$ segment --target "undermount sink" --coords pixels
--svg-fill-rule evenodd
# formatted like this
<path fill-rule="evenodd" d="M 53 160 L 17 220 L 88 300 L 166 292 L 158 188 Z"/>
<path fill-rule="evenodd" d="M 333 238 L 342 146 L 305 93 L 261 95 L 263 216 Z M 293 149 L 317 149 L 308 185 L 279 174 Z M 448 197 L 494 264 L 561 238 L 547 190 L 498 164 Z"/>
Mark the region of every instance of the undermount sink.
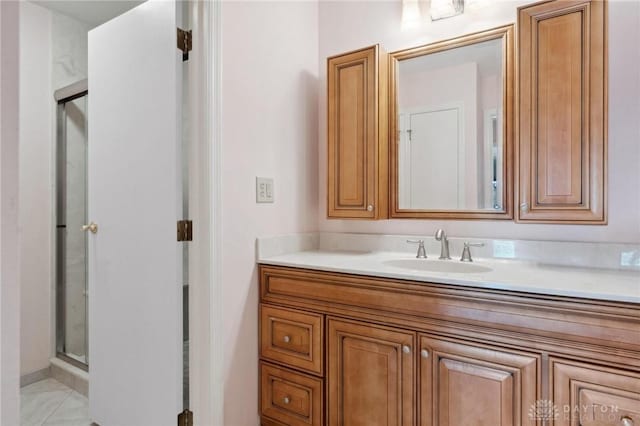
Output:
<path fill-rule="evenodd" d="M 463 263 L 458 261 L 444 260 L 430 260 L 414 258 L 408 259 L 396 259 L 383 261 L 384 265 L 417 271 L 423 271 L 449 273 L 479 273 L 492 271 L 492 269 L 486 266 L 470 263 Z"/>

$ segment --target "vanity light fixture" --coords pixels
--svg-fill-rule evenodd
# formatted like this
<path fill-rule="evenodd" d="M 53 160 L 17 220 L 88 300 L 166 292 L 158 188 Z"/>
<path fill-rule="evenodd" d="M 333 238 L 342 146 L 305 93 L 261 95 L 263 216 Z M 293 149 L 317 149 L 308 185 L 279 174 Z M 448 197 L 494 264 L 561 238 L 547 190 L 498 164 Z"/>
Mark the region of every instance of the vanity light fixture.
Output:
<path fill-rule="evenodd" d="M 402 0 L 402 9 L 401 28 L 404 30 L 414 28 L 420 25 L 421 21 L 421 14 L 419 6 L 418 0 Z"/>
<path fill-rule="evenodd" d="M 430 16 L 432 21 L 448 18 L 464 13 L 464 0 L 431 0 L 430 7 Z"/>

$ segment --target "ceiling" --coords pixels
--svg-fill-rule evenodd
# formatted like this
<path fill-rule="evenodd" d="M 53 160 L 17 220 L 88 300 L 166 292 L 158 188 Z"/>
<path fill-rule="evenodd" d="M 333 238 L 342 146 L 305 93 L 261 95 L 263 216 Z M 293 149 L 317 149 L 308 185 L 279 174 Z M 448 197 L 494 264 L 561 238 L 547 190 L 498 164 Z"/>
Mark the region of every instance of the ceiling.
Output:
<path fill-rule="evenodd" d="M 35 3 L 56 12 L 72 17 L 93 27 L 100 25 L 125 12 L 144 2 L 144 0 L 31 0 Z"/>

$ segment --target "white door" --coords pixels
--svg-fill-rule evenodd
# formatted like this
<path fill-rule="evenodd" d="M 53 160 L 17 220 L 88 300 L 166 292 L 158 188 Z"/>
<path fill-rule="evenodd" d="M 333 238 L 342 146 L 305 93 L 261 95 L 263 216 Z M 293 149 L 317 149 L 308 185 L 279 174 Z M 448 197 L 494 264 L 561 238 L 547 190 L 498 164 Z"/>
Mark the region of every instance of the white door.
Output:
<path fill-rule="evenodd" d="M 101 426 L 152 426 L 175 425 L 177 415 L 182 409 L 182 245 L 176 241 L 176 221 L 181 218 L 181 182 L 179 145 L 181 104 L 181 54 L 176 45 L 177 10 L 175 1 L 151 0 L 89 32 L 89 94 L 88 119 L 89 218 L 98 225 L 98 233 L 89 235 L 89 277 L 90 417 Z"/>
<path fill-rule="evenodd" d="M 460 133 L 460 112 L 458 108 L 451 108 L 429 111 L 410 113 L 408 126 L 410 130 L 408 157 L 406 161 L 409 165 L 410 175 L 407 180 L 410 184 L 410 208 L 417 209 L 456 209 L 460 207 L 464 199 L 464 167 L 460 167 L 464 162 L 464 148 L 461 143 L 462 137 Z"/>

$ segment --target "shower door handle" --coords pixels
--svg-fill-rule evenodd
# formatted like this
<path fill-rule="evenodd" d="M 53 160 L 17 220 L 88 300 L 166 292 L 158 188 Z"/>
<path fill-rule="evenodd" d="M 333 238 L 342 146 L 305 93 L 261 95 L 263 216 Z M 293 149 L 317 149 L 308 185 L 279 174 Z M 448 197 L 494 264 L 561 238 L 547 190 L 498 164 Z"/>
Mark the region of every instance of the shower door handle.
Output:
<path fill-rule="evenodd" d="M 94 234 L 96 234 L 98 231 L 98 225 L 93 222 L 90 223 L 90 224 L 82 226 L 82 231 L 89 231 Z"/>

